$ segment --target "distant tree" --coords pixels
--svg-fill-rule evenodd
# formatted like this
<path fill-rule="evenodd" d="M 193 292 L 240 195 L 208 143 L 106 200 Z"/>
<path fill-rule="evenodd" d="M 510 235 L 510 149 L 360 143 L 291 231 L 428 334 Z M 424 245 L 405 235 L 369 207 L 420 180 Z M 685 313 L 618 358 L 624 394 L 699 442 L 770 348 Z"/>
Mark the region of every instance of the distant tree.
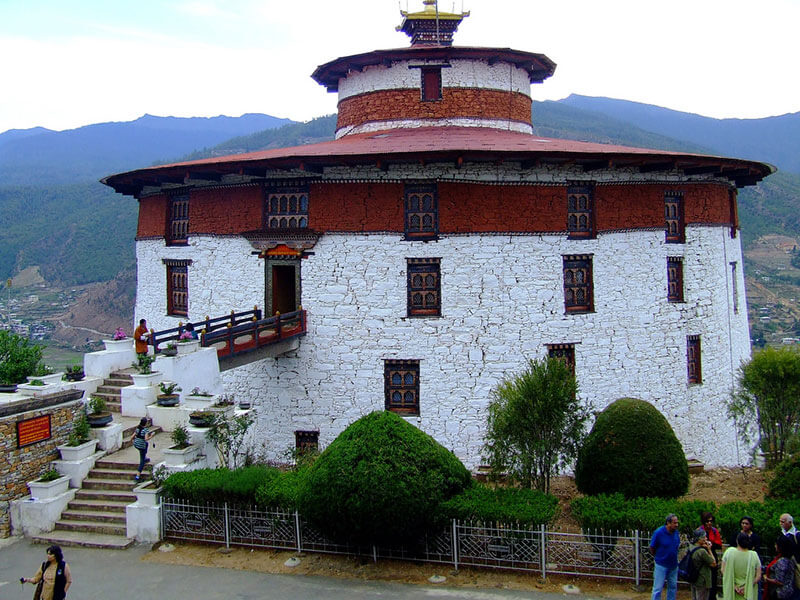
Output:
<path fill-rule="evenodd" d="M 767 347 L 755 353 L 750 361 L 740 366 L 738 378 L 739 388 L 732 396 L 728 406 L 728 415 L 736 420 L 740 436 L 747 442 L 751 441 L 752 429 L 746 426 L 753 422 L 757 423 L 761 449 L 767 454 L 768 465 L 774 466 L 786 457 L 789 444 L 800 428 L 800 352 L 793 346 L 783 346 L 779 348 Z"/>
<path fill-rule="evenodd" d="M 29 375 L 34 374 L 42 358 L 42 347 L 34 344 L 30 344 L 28 339 L 7 330 L 0 330 L 0 383 L 9 384 L 23 383 Z"/>
<path fill-rule="evenodd" d="M 589 415 L 588 410 L 576 399 L 577 385 L 568 365 L 556 357 L 543 360 L 531 360 L 524 372 L 504 380 L 493 390 L 488 412 L 485 454 L 494 476 L 504 471 L 526 488 L 534 487 L 544 492 L 549 492 L 551 477 L 573 461 L 585 435 L 585 423 Z"/>

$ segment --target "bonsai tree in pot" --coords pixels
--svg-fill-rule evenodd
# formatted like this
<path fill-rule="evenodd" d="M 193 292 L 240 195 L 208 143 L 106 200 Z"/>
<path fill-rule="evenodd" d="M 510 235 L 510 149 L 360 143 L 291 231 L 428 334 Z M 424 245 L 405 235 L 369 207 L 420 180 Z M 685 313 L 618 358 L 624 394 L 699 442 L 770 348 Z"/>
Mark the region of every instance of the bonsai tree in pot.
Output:
<path fill-rule="evenodd" d="M 161 392 L 157 397 L 157 405 L 165 407 L 173 407 L 178 405 L 179 401 L 179 395 L 175 393 L 183 390 L 174 382 L 165 381 L 158 384 Z"/>
<path fill-rule="evenodd" d="M 93 394 L 88 402 L 89 412 L 86 417 L 90 427 L 102 427 L 107 425 L 112 422 L 113 416 L 111 412 L 106 410 L 106 402 L 104 398 Z"/>
<path fill-rule="evenodd" d="M 147 375 L 152 373 L 152 365 L 156 357 L 152 355 L 146 354 L 138 354 L 136 362 L 132 363 L 132 366 L 136 369 L 139 374 Z"/>
<path fill-rule="evenodd" d="M 81 364 L 76 363 L 76 364 L 66 367 L 65 372 L 63 379 L 67 381 L 74 381 L 72 382 L 80 381 L 84 378 L 85 374 L 83 368 Z"/>
<path fill-rule="evenodd" d="M 174 445 L 169 449 L 176 450 L 181 450 L 186 448 L 191 445 L 189 441 L 189 434 L 187 428 L 182 424 L 178 424 L 171 434 L 171 439 Z"/>
<path fill-rule="evenodd" d="M 175 342 L 169 342 L 165 348 L 160 351 L 163 356 L 176 356 L 178 351 Z"/>

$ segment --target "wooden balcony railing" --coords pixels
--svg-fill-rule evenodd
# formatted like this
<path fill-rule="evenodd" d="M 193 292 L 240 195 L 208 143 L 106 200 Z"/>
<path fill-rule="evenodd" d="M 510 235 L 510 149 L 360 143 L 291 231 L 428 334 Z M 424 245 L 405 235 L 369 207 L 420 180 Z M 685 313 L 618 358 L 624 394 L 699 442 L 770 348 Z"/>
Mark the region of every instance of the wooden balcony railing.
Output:
<path fill-rule="evenodd" d="M 288 339 L 305 335 L 307 322 L 306 311 L 302 309 L 281 315 L 281 313 L 264 319 L 260 310 L 255 306 L 254 309 L 237 313 L 233 311 L 229 315 L 192 323 L 203 347 L 213 347 L 217 349 L 218 357 L 228 357 L 247 352 Z M 179 327 L 156 332 L 151 330 L 150 345 L 154 346 L 156 354 L 160 353 L 169 342 L 178 340 L 180 336 L 186 329 L 186 324 L 180 324 Z"/>

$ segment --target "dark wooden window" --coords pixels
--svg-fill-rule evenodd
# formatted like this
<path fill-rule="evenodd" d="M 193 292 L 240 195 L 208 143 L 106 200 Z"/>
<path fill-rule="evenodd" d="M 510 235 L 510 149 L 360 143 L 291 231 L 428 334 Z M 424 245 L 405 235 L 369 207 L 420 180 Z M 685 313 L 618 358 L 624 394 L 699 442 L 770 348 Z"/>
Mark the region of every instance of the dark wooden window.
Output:
<path fill-rule="evenodd" d="M 683 243 L 685 239 L 685 232 L 683 194 L 678 192 L 668 192 L 665 196 L 666 241 L 668 243 Z"/>
<path fill-rule="evenodd" d="M 594 223 L 592 186 L 580 185 L 582 186 L 569 186 L 567 189 L 567 226 L 569 238 L 573 239 L 588 238 L 595 238 Z"/>
<path fill-rule="evenodd" d="M 737 262 L 733 261 L 735 262 L 730 262 L 732 287 L 733 309 L 734 314 L 738 314 L 739 310 L 739 298 L 738 285 L 737 266 Z"/>
<path fill-rule="evenodd" d="M 420 69 L 421 73 L 421 99 L 423 102 L 432 101 L 437 101 L 442 99 L 442 67 L 423 67 Z"/>
<path fill-rule="evenodd" d="M 169 199 L 167 235 L 167 245 L 184 245 L 188 243 L 189 211 L 189 194 L 174 196 Z"/>
<path fill-rule="evenodd" d="M 729 203 L 731 224 L 730 235 L 731 239 L 737 237 L 737 231 L 739 227 L 738 210 L 738 206 L 737 197 L 738 193 L 736 189 L 729 189 Z"/>
<path fill-rule="evenodd" d="M 316 452 L 319 448 L 319 431 L 299 431 L 295 431 L 296 450 L 301 453 L 303 452 L 310 451 Z"/>
<path fill-rule="evenodd" d="M 408 317 L 431 316 L 441 316 L 440 258 L 407 258 L 407 313 Z"/>
<path fill-rule="evenodd" d="M 167 313 L 171 315 L 188 316 L 188 266 L 184 265 L 167 265 Z"/>
<path fill-rule="evenodd" d="M 563 257 L 563 269 L 565 304 L 566 312 L 571 313 L 592 312 L 594 308 L 593 301 L 592 255 L 569 255 Z"/>
<path fill-rule="evenodd" d="M 698 384 L 702 383 L 701 361 L 701 343 L 699 335 L 691 335 L 687 337 L 687 358 L 688 384 Z"/>
<path fill-rule="evenodd" d="M 684 302 L 683 281 L 683 262 L 681 257 L 667 257 L 667 279 L 668 289 L 667 298 L 669 302 Z"/>
<path fill-rule="evenodd" d="M 575 375 L 575 345 L 570 343 L 571 344 L 547 344 L 548 353 L 548 357 L 564 360 L 573 376 Z"/>
<path fill-rule="evenodd" d="M 386 410 L 405 415 L 420 415 L 419 396 L 419 360 L 385 360 L 384 367 L 385 399 L 385 406 Z"/>
<path fill-rule="evenodd" d="M 272 230 L 303 229 L 308 227 L 308 212 L 309 196 L 307 188 L 303 187 L 296 188 L 272 189 L 266 191 L 266 229 Z"/>
<path fill-rule="evenodd" d="M 415 185 L 405 185 L 405 239 L 410 240 L 436 239 L 438 232 L 438 201 L 437 186 L 433 184 Z"/>

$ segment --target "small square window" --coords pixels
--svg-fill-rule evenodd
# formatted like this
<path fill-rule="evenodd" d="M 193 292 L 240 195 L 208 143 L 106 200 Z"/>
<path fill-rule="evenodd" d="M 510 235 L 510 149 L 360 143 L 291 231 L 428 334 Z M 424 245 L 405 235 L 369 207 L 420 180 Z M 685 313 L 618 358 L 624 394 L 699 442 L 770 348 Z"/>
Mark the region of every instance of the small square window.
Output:
<path fill-rule="evenodd" d="M 666 243 L 683 243 L 685 240 L 685 228 L 684 217 L 683 194 L 679 192 L 668 192 L 665 196 Z"/>
<path fill-rule="evenodd" d="M 701 356 L 701 341 L 699 335 L 691 335 L 687 337 L 687 358 L 688 384 L 702 384 Z"/>
<path fill-rule="evenodd" d="M 438 230 L 438 197 L 436 184 L 428 184 L 418 185 L 405 185 L 405 240 L 431 240 L 437 238 Z"/>
<path fill-rule="evenodd" d="M 441 316 L 441 295 L 440 258 L 407 258 L 407 316 L 412 317 Z"/>
<path fill-rule="evenodd" d="M 267 190 L 266 196 L 266 230 L 287 230 L 304 229 L 308 227 L 308 212 L 309 196 L 307 188 L 302 187 Z"/>
<path fill-rule="evenodd" d="M 567 189 L 567 225 L 569 239 L 595 238 L 594 226 L 593 201 L 592 187 L 583 185 L 581 186 L 569 186 Z"/>
<path fill-rule="evenodd" d="M 188 266 L 184 265 L 167 265 L 167 315 L 188 316 Z"/>
<path fill-rule="evenodd" d="M 189 213 L 189 195 L 186 194 L 178 196 L 174 196 L 169 199 L 167 237 L 167 245 L 186 245 L 188 241 Z"/>
<path fill-rule="evenodd" d="M 300 453 L 309 451 L 316 452 L 319 448 L 319 431 L 295 431 L 296 450 Z"/>
<path fill-rule="evenodd" d="M 557 358 L 565 361 L 573 376 L 575 376 L 575 345 L 570 343 L 568 344 L 548 344 L 547 346 L 549 358 Z"/>
<path fill-rule="evenodd" d="M 384 360 L 385 410 L 405 415 L 420 415 L 419 396 L 419 360 Z"/>
<path fill-rule="evenodd" d="M 667 276 L 668 290 L 667 297 L 668 301 L 677 303 L 684 302 L 683 263 L 682 258 L 678 257 L 667 257 Z"/>
<path fill-rule="evenodd" d="M 593 296 L 592 255 L 569 255 L 563 257 L 563 272 L 565 303 L 565 312 L 570 313 L 585 313 L 594 311 Z"/>

